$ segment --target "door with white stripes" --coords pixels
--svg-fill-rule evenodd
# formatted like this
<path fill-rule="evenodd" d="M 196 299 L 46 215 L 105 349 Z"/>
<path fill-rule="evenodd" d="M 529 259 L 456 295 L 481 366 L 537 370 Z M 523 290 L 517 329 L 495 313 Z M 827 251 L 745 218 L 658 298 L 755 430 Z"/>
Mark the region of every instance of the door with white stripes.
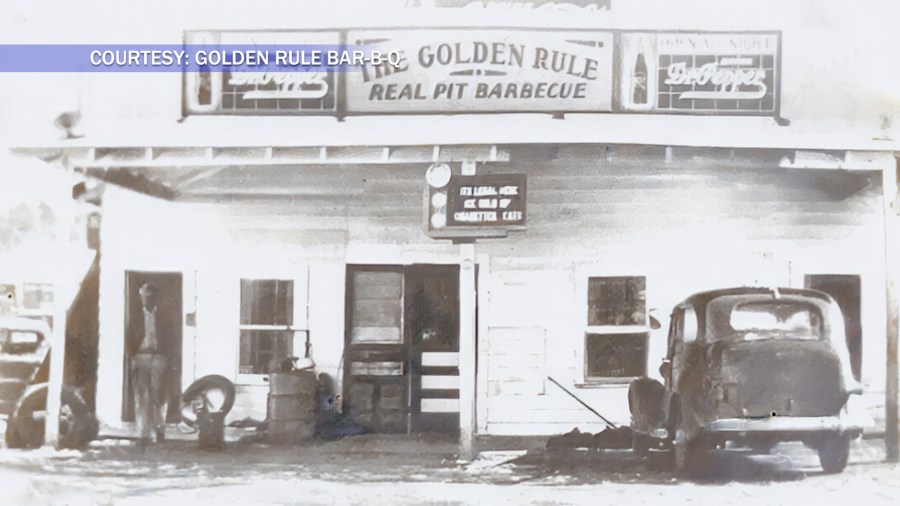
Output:
<path fill-rule="evenodd" d="M 455 265 L 413 265 L 405 269 L 405 308 L 407 340 L 410 344 L 410 364 L 413 375 L 411 379 L 411 425 L 414 431 L 434 431 L 459 432 L 459 267 Z"/>

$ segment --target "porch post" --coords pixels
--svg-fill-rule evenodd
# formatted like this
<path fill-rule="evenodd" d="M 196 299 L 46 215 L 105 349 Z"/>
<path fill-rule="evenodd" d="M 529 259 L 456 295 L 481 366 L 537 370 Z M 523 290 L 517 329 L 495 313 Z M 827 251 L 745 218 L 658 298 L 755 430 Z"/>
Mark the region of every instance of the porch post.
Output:
<path fill-rule="evenodd" d="M 898 439 L 898 380 L 898 333 L 900 331 L 900 310 L 897 291 L 900 274 L 900 242 L 898 223 L 898 211 L 895 207 L 898 188 L 896 159 L 894 164 L 883 169 L 882 174 L 885 244 L 886 316 L 886 350 L 885 427 L 886 458 L 888 462 L 900 462 L 900 439 Z"/>
<path fill-rule="evenodd" d="M 460 440 L 460 459 L 471 460 L 475 458 L 474 437 L 476 429 L 475 407 L 476 397 L 476 292 L 475 246 L 474 241 L 460 244 L 460 259 L 459 302 L 460 306 L 459 319 L 459 406 Z M 475 163 L 463 162 L 462 167 L 462 175 L 475 175 Z"/>
<path fill-rule="evenodd" d="M 69 292 L 68 287 L 62 285 L 61 276 L 57 276 L 54 285 L 54 306 L 52 330 L 50 338 L 48 392 L 46 409 L 44 445 L 53 447 L 57 445 L 59 434 L 59 425 L 61 406 L 61 396 L 65 358 L 65 354 L 67 307 Z"/>

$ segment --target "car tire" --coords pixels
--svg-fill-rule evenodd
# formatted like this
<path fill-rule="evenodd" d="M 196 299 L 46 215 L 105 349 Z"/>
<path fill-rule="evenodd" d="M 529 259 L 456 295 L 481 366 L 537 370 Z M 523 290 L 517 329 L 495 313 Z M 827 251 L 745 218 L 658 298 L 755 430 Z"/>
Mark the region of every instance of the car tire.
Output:
<path fill-rule="evenodd" d="M 45 383 L 28 387 L 14 409 L 8 420 L 5 437 L 7 447 L 17 449 L 27 449 L 38 448 L 44 443 L 44 421 L 34 420 L 34 413 L 45 409 L 49 386 Z"/>
<path fill-rule="evenodd" d="M 818 449 L 818 453 L 821 466 L 826 474 L 834 474 L 842 472 L 847 465 L 849 456 L 850 438 L 842 435 L 828 437 Z"/>
<path fill-rule="evenodd" d="M 632 451 L 637 455 L 644 457 L 648 455 L 651 447 L 654 447 L 656 442 L 652 436 L 638 432 L 632 432 Z"/>
<path fill-rule="evenodd" d="M 665 424 L 665 411 L 664 407 L 665 387 L 658 381 L 648 378 L 638 378 L 629 384 L 628 396 L 629 408 L 631 415 L 633 428 L 641 432 L 649 433 Z"/>
<path fill-rule="evenodd" d="M 705 478 L 713 468 L 714 457 L 708 443 L 700 438 L 696 438 L 679 445 L 676 445 L 676 463 L 680 464 L 680 473 L 689 478 Z M 682 455 L 677 455 L 680 450 Z"/>
<path fill-rule="evenodd" d="M 48 384 L 40 383 L 28 387 L 8 420 L 5 436 L 7 447 L 17 449 L 34 449 L 43 445 L 45 433 L 45 421 L 34 419 L 34 412 L 47 410 Z M 60 448 L 81 448 L 97 437 L 99 426 L 95 417 L 83 400 L 72 388 L 64 387 L 61 396 L 62 406 L 67 407 L 72 416 L 60 419 L 59 439 L 58 444 Z"/>
<path fill-rule="evenodd" d="M 193 382 L 183 393 L 181 399 L 181 410 L 182 422 L 190 427 L 196 426 L 196 417 L 191 409 L 193 400 L 204 398 L 207 393 L 213 391 L 218 391 L 222 393 L 223 397 L 219 406 L 206 406 L 210 411 L 215 412 L 229 413 L 233 406 L 235 401 L 236 393 L 234 384 L 224 376 L 218 375 L 207 375 Z"/>

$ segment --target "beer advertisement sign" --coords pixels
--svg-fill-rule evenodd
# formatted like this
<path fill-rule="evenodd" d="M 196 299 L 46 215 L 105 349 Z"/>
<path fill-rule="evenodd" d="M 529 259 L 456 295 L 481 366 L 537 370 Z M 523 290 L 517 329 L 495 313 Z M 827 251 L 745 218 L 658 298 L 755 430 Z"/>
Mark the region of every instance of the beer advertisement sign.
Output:
<path fill-rule="evenodd" d="M 402 55 L 399 64 L 364 65 L 360 70 L 345 73 L 347 113 L 453 113 L 476 112 L 610 112 L 612 104 L 613 33 L 600 31 L 476 30 L 450 30 L 433 29 L 401 31 L 349 31 L 348 43 L 368 50 L 397 51 Z"/>
<path fill-rule="evenodd" d="M 779 103 L 780 63 L 780 35 L 775 32 L 756 33 L 644 32 L 621 33 L 619 48 L 621 70 L 618 81 L 618 105 L 623 112 L 639 112 L 735 115 L 777 115 Z"/>
<path fill-rule="evenodd" d="M 197 72 L 185 72 L 184 107 L 187 113 L 196 114 L 246 115 L 292 115 L 335 114 L 337 110 L 337 82 L 339 74 L 327 71 L 316 72 L 298 71 L 292 68 L 261 72 L 244 62 L 237 61 L 222 63 L 222 71 L 203 72 L 202 64 Z M 261 48 L 274 47 L 302 47 L 308 45 L 337 47 L 340 43 L 340 31 L 326 32 L 227 32 L 198 31 L 185 33 L 185 44 L 218 47 L 257 46 Z"/>

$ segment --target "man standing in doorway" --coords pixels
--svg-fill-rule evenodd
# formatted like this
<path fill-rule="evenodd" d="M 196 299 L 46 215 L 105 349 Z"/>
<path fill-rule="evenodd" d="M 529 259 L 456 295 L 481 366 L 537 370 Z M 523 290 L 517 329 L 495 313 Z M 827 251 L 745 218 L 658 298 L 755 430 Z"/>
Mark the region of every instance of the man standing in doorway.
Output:
<path fill-rule="evenodd" d="M 164 440 L 165 424 L 165 414 L 167 391 L 165 385 L 168 362 L 166 355 L 162 353 L 162 341 L 168 337 L 160 332 L 163 328 L 158 309 L 159 296 L 156 287 L 150 283 L 145 283 L 139 290 L 142 306 L 142 314 L 135 329 L 131 334 L 131 383 L 135 407 L 135 416 L 140 435 L 141 441 L 145 443 L 152 441 L 154 434 L 158 442 Z"/>

